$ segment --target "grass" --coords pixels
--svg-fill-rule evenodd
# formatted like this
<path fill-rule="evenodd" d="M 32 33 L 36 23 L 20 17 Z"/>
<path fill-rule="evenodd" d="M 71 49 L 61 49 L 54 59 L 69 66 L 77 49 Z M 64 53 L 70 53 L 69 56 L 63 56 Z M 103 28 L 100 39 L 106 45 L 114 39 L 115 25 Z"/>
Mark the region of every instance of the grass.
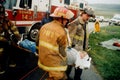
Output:
<path fill-rule="evenodd" d="M 120 40 L 120 26 L 109 26 L 101 28 L 101 32 L 99 33 L 91 33 L 90 36 L 89 45 L 91 46 L 90 55 L 92 57 L 93 63 L 100 74 L 103 78 L 105 80 L 120 80 L 120 75 L 119 77 L 120 73 L 120 51 L 112 50 L 105 48 L 98 44 L 100 43 L 100 42 L 112 39 L 113 38 L 119 38 Z"/>

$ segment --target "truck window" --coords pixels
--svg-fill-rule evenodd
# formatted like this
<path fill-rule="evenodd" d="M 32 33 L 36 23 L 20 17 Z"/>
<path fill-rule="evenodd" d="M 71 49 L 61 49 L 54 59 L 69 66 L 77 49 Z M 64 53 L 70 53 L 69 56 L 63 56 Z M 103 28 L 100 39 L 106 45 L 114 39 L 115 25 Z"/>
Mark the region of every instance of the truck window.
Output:
<path fill-rule="evenodd" d="M 19 7 L 22 8 L 27 8 L 25 7 L 30 8 L 31 8 L 31 4 L 32 0 L 20 0 L 20 4 Z"/>
<path fill-rule="evenodd" d="M 70 5 L 70 0 L 64 0 L 64 2 L 65 4 Z"/>
<path fill-rule="evenodd" d="M 79 8 L 82 8 L 83 10 L 84 5 L 85 4 L 81 3 L 79 4 Z"/>
<path fill-rule="evenodd" d="M 17 0 L 6 0 L 6 3 L 4 5 L 6 9 L 12 9 L 12 7 L 16 6 L 16 4 Z"/>

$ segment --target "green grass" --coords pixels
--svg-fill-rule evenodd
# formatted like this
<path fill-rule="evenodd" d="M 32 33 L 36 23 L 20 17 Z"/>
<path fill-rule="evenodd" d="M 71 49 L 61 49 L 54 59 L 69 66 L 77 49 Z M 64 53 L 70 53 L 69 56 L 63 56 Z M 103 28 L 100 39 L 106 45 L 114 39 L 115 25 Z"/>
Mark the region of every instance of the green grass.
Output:
<path fill-rule="evenodd" d="M 113 38 L 119 38 L 120 40 L 120 26 L 106 26 L 108 27 L 104 27 L 102 28 L 100 33 L 91 33 L 90 36 L 89 45 L 91 46 L 90 55 L 92 57 L 93 63 L 100 74 L 103 78 L 105 80 L 120 80 L 120 51 L 112 50 L 105 48 L 98 44 L 100 43 L 100 42 L 112 39 Z"/>

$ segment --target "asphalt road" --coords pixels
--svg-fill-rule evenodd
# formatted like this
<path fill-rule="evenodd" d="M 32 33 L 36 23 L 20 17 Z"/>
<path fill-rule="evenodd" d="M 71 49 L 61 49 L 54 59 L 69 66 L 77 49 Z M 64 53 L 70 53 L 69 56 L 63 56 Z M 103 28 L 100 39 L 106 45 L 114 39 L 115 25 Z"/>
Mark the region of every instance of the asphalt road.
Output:
<path fill-rule="evenodd" d="M 97 71 L 93 65 L 91 65 L 90 69 L 87 69 L 83 70 L 81 77 L 81 80 L 104 80 L 102 78 Z M 72 72 L 71 72 L 70 76 L 73 80 L 74 74 L 74 68 L 72 68 Z"/>

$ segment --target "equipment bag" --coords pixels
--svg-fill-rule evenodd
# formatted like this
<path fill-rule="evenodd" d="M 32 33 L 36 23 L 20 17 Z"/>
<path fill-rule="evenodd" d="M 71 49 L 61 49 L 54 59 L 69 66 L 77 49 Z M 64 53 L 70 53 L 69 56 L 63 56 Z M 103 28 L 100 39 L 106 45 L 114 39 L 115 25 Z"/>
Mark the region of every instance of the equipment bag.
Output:
<path fill-rule="evenodd" d="M 24 40 L 19 43 L 19 46 L 29 50 L 33 53 L 37 52 L 36 51 L 36 43 L 31 41 L 27 39 Z"/>

